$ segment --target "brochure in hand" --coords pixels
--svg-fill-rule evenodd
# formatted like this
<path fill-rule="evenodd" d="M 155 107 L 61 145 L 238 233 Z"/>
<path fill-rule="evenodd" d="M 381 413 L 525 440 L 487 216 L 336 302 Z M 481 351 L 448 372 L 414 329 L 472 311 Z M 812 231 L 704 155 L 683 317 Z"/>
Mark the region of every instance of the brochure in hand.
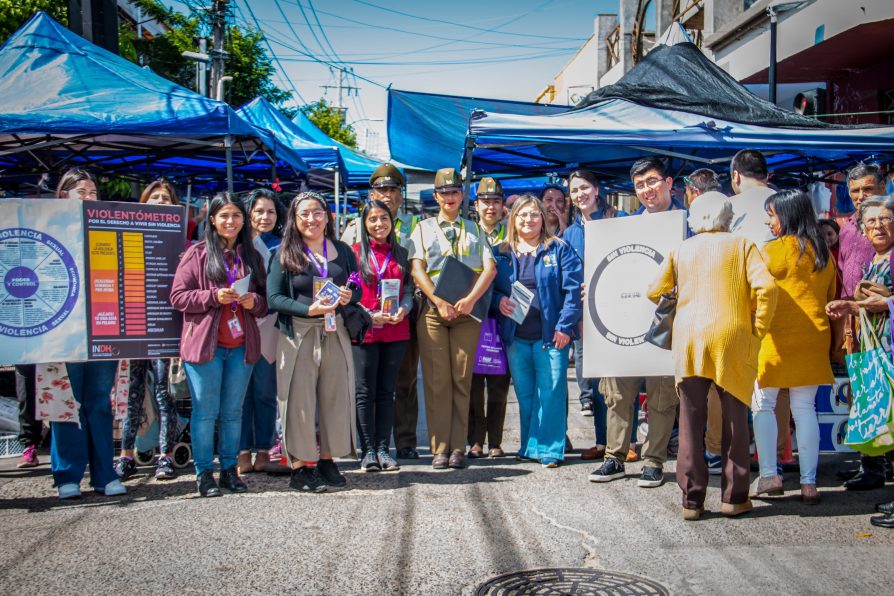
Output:
<path fill-rule="evenodd" d="M 399 310 L 400 302 L 400 280 L 396 279 L 384 279 L 379 282 L 380 305 L 381 311 L 384 315 L 395 316 Z"/>
<path fill-rule="evenodd" d="M 530 308 L 534 296 L 532 292 L 519 281 L 515 281 L 512 287 L 512 291 L 509 300 L 513 303 L 515 307 L 510 318 L 518 324 L 522 324 Z"/>
<path fill-rule="evenodd" d="M 330 280 L 326 280 L 325 284 L 322 287 L 317 294 L 317 298 L 321 299 L 330 304 L 339 301 L 340 288 Z"/>

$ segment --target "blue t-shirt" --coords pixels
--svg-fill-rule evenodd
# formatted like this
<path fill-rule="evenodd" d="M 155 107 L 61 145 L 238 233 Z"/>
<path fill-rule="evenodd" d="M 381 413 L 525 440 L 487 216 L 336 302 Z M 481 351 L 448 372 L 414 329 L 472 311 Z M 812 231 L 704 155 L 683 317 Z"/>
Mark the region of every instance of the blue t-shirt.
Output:
<path fill-rule="evenodd" d="M 542 339 L 542 331 L 541 312 L 535 277 L 535 254 L 518 254 L 518 281 L 534 294 L 533 298 L 528 312 L 522 324 L 517 326 L 515 336 L 521 339 L 530 340 Z"/>

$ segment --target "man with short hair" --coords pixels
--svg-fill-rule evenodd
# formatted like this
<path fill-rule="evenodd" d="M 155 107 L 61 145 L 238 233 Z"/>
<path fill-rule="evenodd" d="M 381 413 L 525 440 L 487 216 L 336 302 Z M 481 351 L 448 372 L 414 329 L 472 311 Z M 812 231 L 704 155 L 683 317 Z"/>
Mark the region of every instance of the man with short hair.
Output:
<path fill-rule="evenodd" d="M 634 402 L 638 398 L 641 385 L 645 381 L 649 416 L 648 434 L 642 450 L 644 466 L 637 486 L 645 488 L 659 487 L 663 482 L 663 465 L 667 458 L 667 448 L 676 417 L 677 399 L 674 376 L 656 376 L 652 377 L 626 377 L 604 378 L 600 381 L 599 390 L 605 398 L 607 409 L 607 443 L 603 465 L 588 476 L 591 482 L 608 482 L 625 476 L 624 462 L 626 458 L 633 420 Z M 653 157 L 637 160 L 631 168 L 630 174 L 641 208 L 634 213 L 646 216 L 675 209 L 685 209 L 682 205 L 671 198 L 673 179 L 668 175 L 664 162 Z"/>
<path fill-rule="evenodd" d="M 862 278 L 864 266 L 870 262 L 875 254 L 875 250 L 860 229 L 858 219 L 860 205 L 865 198 L 885 195 L 885 179 L 880 167 L 874 164 L 860 163 L 848 170 L 846 179 L 849 195 L 856 210 L 840 229 L 839 239 L 839 250 L 838 265 L 841 271 L 843 288 L 840 294 L 844 297 L 852 297 L 858 283 Z M 883 487 L 885 483 L 885 456 L 873 456 L 861 455 L 861 467 L 858 473 L 844 483 L 845 489 L 851 491 L 864 491 Z"/>
<path fill-rule="evenodd" d="M 543 205 L 546 216 L 545 223 L 549 232 L 553 235 L 561 237 L 567 227 L 566 210 L 567 203 L 565 191 L 560 185 L 550 184 L 544 187 L 540 194 L 540 200 Z"/>
<path fill-rule="evenodd" d="M 468 440 L 470 447 L 467 457 L 474 459 L 484 457 L 483 444 L 487 440 L 489 457 L 499 457 L 504 455 L 501 445 L 510 378 L 507 365 L 507 372 L 503 374 L 483 374 L 473 373 L 470 394 L 470 405 L 468 429 Z M 479 224 L 491 247 L 495 247 L 506 239 L 506 228 L 503 222 L 504 216 L 503 191 L 500 181 L 490 177 L 484 177 L 478 184 L 476 195 L 476 208 Z M 485 384 L 488 397 L 485 402 Z"/>
<path fill-rule="evenodd" d="M 686 206 L 690 207 L 697 197 L 707 192 L 715 191 L 722 192 L 722 186 L 719 180 L 717 173 L 708 168 L 699 168 L 683 178 L 685 185 Z"/>
<path fill-rule="evenodd" d="M 416 430 L 419 410 L 417 382 L 418 377 L 419 355 L 416 326 L 417 309 L 413 308 L 410 322 L 410 338 L 405 355 L 399 370 L 395 388 L 394 426 L 393 430 L 397 459 L 418 459 Z M 418 217 L 399 212 L 403 199 L 404 178 L 399 169 L 390 163 L 383 163 L 375 170 L 370 179 L 369 199 L 381 201 L 386 204 L 391 212 L 396 236 L 399 244 L 408 249 L 411 235 L 419 221 Z M 359 228 L 360 218 L 356 218 L 347 226 L 341 238 L 343 242 L 352 245 L 360 241 Z"/>
<path fill-rule="evenodd" d="M 734 157 L 730 165 L 731 183 L 735 195 L 731 198 L 734 214 L 731 232 L 750 239 L 760 248 L 774 237 L 767 226 L 768 216 L 765 207 L 765 202 L 768 197 L 776 192 L 767 183 L 769 175 L 766 160 L 760 151 L 749 149 L 739 151 Z"/>

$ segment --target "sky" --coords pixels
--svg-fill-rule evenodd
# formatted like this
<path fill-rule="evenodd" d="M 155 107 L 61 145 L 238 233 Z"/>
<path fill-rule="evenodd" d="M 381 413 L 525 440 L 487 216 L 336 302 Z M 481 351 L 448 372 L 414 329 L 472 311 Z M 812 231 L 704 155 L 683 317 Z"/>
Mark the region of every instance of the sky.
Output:
<path fill-rule="evenodd" d="M 343 91 L 343 104 L 348 108 L 346 120 L 354 125 L 360 147 L 375 155 L 385 152 L 385 123 L 388 85 L 404 90 L 527 101 L 533 101 L 592 34 L 595 15 L 602 13 L 617 13 L 619 0 L 454 0 L 447 2 L 420 0 L 231 0 L 237 25 L 263 29 L 269 42 L 268 52 L 278 70 L 273 82 L 296 95 L 297 104 L 311 103 L 324 96 L 331 103 L 337 103 L 335 87 L 339 77 L 337 68 L 353 69 L 353 75 L 344 76 L 343 86 L 357 88 Z M 182 9 L 182 3 L 174 1 L 169 4 Z"/>

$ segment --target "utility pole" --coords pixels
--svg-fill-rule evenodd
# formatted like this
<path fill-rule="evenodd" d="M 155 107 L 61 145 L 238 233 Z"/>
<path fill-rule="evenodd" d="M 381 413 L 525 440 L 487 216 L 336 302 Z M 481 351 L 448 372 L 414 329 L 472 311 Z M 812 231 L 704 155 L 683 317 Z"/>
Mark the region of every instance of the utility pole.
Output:
<path fill-rule="evenodd" d="M 68 7 L 69 29 L 95 44 L 115 54 L 119 53 L 117 0 L 68 0 Z"/>
<path fill-rule="evenodd" d="M 225 60 L 228 56 L 224 49 L 227 16 L 229 11 L 228 0 L 213 0 L 211 11 L 212 35 L 212 48 L 210 54 L 211 66 L 209 92 L 217 99 L 223 101 L 222 88 L 219 84 L 224 75 Z M 221 97 L 217 97 L 219 88 Z"/>
<path fill-rule="evenodd" d="M 346 122 L 346 113 L 347 109 L 344 103 L 344 99 L 345 91 L 349 97 L 352 91 L 356 97 L 360 88 L 345 83 L 345 78 L 347 73 L 354 73 L 346 68 L 338 68 L 338 77 L 335 85 L 323 85 L 322 88 L 326 90 L 335 88 L 337 96 L 337 103 L 335 107 L 339 112 L 342 119 L 342 123 Z"/>

